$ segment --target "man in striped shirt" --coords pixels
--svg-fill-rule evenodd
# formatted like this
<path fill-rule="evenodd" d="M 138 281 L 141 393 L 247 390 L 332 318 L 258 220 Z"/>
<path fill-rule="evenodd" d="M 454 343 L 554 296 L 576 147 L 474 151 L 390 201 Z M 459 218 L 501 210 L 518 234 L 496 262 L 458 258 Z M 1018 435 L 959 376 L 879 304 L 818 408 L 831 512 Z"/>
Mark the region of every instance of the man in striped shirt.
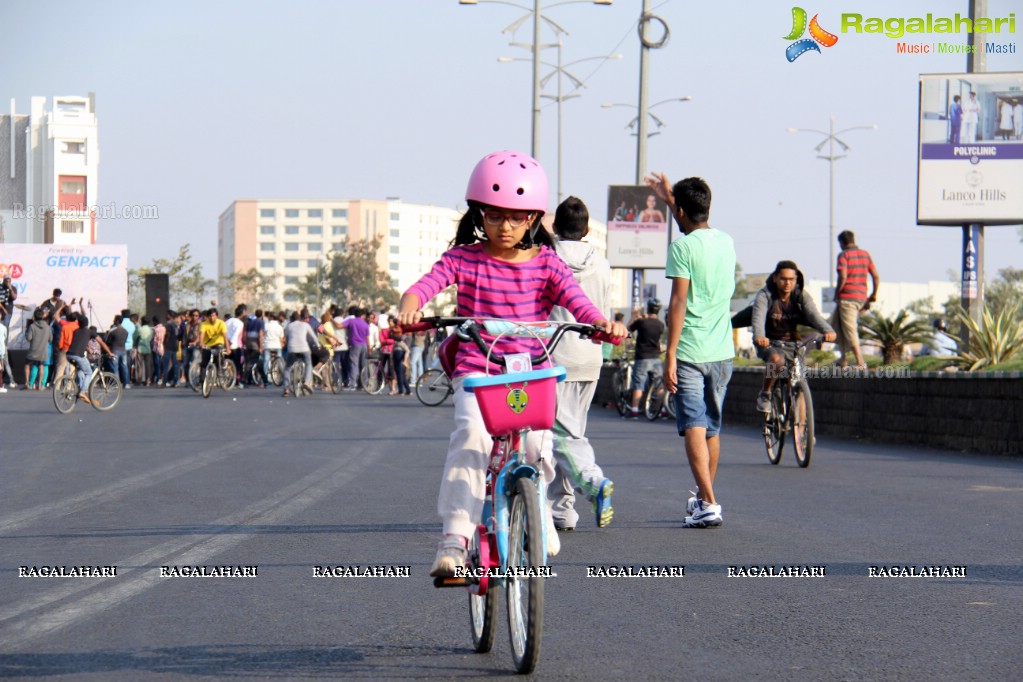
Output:
<path fill-rule="evenodd" d="M 869 253 L 856 245 L 854 233 L 846 229 L 837 236 L 842 250 L 837 259 L 837 283 L 835 291 L 836 306 L 830 322 L 837 334 L 836 342 L 841 353 L 839 364 L 843 368 L 847 366 L 846 353 L 852 351 L 855 357 L 856 366 L 861 368 L 865 367 L 859 343 L 858 332 L 858 317 L 861 311 L 869 309 L 871 303 L 875 302 L 879 285 L 879 276 Z M 868 273 L 872 281 L 872 290 L 868 297 L 867 290 L 867 277 Z"/>

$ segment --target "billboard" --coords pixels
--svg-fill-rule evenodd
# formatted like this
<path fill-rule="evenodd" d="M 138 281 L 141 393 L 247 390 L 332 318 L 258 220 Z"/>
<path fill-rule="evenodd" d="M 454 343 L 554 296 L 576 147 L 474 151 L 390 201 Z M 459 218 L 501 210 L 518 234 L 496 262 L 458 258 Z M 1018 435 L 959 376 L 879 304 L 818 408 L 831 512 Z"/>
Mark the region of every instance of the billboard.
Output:
<path fill-rule="evenodd" d="M 668 238 L 668 208 L 647 186 L 608 186 L 607 257 L 612 268 L 662 269 L 666 266 Z"/>
<path fill-rule="evenodd" d="M 85 299 L 84 309 L 92 324 L 101 330 L 110 325 L 114 316 L 127 306 L 127 245 L 88 245 L 76 246 L 45 244 L 6 244 L 0 244 L 0 277 L 10 276 L 17 295 L 10 325 L 9 347 L 13 349 L 25 348 L 24 329 L 31 320 L 34 309 L 51 297 L 54 288 L 61 288 L 63 300 Z M 80 310 L 77 301 L 74 310 Z"/>
<path fill-rule="evenodd" d="M 1002 224 L 1023 224 L 1023 73 L 921 74 L 919 86 L 919 109 L 917 223 L 933 225 L 960 225 L 969 223 Z"/>

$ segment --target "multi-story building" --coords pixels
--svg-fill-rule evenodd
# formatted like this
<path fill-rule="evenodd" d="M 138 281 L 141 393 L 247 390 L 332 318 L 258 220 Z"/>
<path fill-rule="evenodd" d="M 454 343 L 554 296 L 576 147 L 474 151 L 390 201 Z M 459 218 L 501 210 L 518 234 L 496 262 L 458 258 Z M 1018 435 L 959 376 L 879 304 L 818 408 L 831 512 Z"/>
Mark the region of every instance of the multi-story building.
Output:
<path fill-rule="evenodd" d="M 346 243 L 378 238 L 382 241 L 377 254 L 377 267 L 390 275 L 392 287 L 404 291 L 435 263 L 453 238 L 461 212 L 451 208 L 405 203 L 395 197 L 384 200 L 280 200 L 246 199 L 233 201 L 218 219 L 218 278 L 254 268 L 263 275 L 276 277 L 277 303 L 299 303 L 298 298 L 285 293 L 327 260 L 332 252 L 344 250 Z M 606 244 L 606 228 L 602 223 L 591 222 L 591 233 L 587 240 L 603 250 Z M 625 289 L 625 281 L 616 283 L 615 292 Z"/>
<path fill-rule="evenodd" d="M 30 116 L 18 115 L 12 99 L 10 115 L 0 115 L 0 242 L 75 245 L 96 244 L 97 225 L 99 146 L 94 94 L 87 97 L 75 96 L 54 97 L 52 110 L 46 110 L 46 97 L 32 97 Z"/>

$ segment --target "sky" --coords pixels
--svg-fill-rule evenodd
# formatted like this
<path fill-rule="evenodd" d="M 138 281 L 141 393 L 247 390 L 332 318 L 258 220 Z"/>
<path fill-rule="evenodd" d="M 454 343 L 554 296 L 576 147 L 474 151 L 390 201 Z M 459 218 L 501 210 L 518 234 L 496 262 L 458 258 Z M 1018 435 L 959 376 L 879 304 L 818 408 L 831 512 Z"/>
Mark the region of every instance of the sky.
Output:
<path fill-rule="evenodd" d="M 130 267 L 144 266 L 188 243 L 210 277 L 216 275 L 217 218 L 235 199 L 342 199 L 399 197 L 407 202 L 462 208 L 466 181 L 478 158 L 496 149 L 531 149 L 531 70 L 528 61 L 498 62 L 498 57 L 529 57 L 529 50 L 508 43 L 531 43 L 530 21 L 515 35 L 501 31 L 528 12 L 503 2 L 461 6 L 456 0 L 216 1 L 162 3 L 107 1 L 3 0 L 0 21 L 7 29 L 0 45 L 0 103 L 5 114 L 13 97 L 19 114 L 29 114 L 31 96 L 96 95 L 100 156 L 99 204 L 158 207 L 158 220 L 109 219 L 99 224 L 100 243 L 127 243 Z M 878 125 L 841 136 L 851 148 L 835 165 L 836 231 L 849 228 L 873 255 L 883 281 L 918 281 L 958 279 L 962 234 L 959 228 L 916 226 L 918 74 L 965 72 L 966 56 L 896 54 L 896 41 L 881 35 L 840 34 L 836 47 L 788 62 L 784 55 L 792 25 L 792 2 L 705 2 L 652 0 L 653 11 L 671 30 L 666 46 L 650 52 L 649 103 L 689 96 L 692 101 L 664 103 L 652 111 L 666 124 L 648 139 L 648 171 L 663 171 L 673 180 L 698 174 L 713 187 L 712 225 L 734 236 L 738 260 L 746 272 L 769 272 L 780 259 L 795 259 L 809 278 L 828 279 L 828 163 L 816 158 L 817 135 L 785 132 L 789 128 L 826 129 L 833 115 L 836 129 Z M 562 36 L 562 68 L 586 83 L 573 98 L 561 101 L 564 193 L 582 197 L 595 217 L 606 219 L 607 186 L 635 182 L 637 141 L 627 128 L 638 101 L 640 0 L 614 0 L 613 5 L 544 2 L 542 13 L 569 32 Z M 838 34 L 842 12 L 877 17 L 968 14 L 967 1 L 818 1 L 801 5 L 826 29 Z M 1023 263 L 1023 245 L 1016 227 L 986 228 L 985 275 Z M 1023 71 L 1023 7 L 1010 0 L 988 0 L 988 16 L 1016 15 L 1016 32 L 998 39 L 1015 44 L 1016 54 L 988 56 L 987 71 Z M 538 156 L 551 177 L 551 209 L 556 204 L 557 103 L 544 99 Z M 554 43 L 554 33 L 545 27 L 540 43 Z M 547 48 L 542 59 L 557 62 L 557 49 Z M 619 53 L 621 60 L 588 59 Z M 553 77 L 544 93 L 557 95 Z"/>

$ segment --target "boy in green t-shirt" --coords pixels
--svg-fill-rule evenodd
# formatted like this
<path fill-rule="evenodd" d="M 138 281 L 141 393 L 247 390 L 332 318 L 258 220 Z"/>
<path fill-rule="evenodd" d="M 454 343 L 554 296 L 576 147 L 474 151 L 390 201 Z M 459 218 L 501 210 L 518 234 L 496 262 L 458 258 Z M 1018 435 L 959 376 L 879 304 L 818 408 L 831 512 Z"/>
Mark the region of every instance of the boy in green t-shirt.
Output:
<path fill-rule="evenodd" d="M 730 301 L 734 290 L 735 256 L 734 243 L 730 236 L 708 226 L 711 192 L 706 182 L 699 178 L 687 178 L 671 186 L 664 173 L 647 178 L 646 182 L 668 206 L 684 235 L 671 244 L 665 273 L 672 281 L 672 292 L 667 317 L 669 351 L 664 361 L 664 382 L 669 392 L 676 394 L 677 431 L 684 439 L 687 457 L 698 489 L 688 501 L 683 526 L 688 527 L 721 526 L 722 512 L 712 490 L 719 457 L 723 400 L 732 372 L 733 345 L 730 318 Z"/>

